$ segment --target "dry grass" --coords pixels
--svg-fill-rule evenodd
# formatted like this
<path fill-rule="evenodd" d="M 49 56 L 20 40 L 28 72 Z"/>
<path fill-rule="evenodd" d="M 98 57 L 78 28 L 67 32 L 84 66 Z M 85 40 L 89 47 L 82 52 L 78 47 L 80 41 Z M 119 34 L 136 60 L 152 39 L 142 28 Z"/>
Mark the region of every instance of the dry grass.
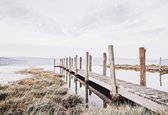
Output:
<path fill-rule="evenodd" d="M 140 106 L 132 106 L 128 104 L 124 104 L 117 106 L 119 105 L 113 104 L 115 105 L 109 106 L 105 109 L 102 109 L 92 108 L 85 110 L 88 111 L 82 114 L 84 115 L 157 115 L 157 114 L 146 109 Z"/>
<path fill-rule="evenodd" d="M 140 106 L 134 106 L 127 104 L 122 104 L 118 105 L 114 104 L 114 105 L 109 107 L 106 109 L 98 109 L 94 108 L 86 109 L 84 108 L 85 104 L 82 104 L 83 100 L 82 98 L 76 95 L 69 95 L 68 93 L 68 89 L 64 87 L 64 82 L 59 78 L 62 76 L 49 71 L 45 71 L 41 68 L 39 69 L 23 70 L 16 73 L 27 74 L 32 74 L 33 78 L 27 78 L 18 81 L 13 84 L 10 85 L 0 86 L 0 115 L 54 115 L 106 115 L 155 115 L 155 113 L 153 113 Z"/>
<path fill-rule="evenodd" d="M 29 70 L 23 70 L 16 73 L 27 74 L 32 74 L 33 78 L 27 78 L 18 81 L 13 84 L 4 86 L 0 86 L 0 113 L 3 115 L 58 115 L 73 114 L 77 112 L 76 106 L 81 103 L 82 103 L 82 99 L 78 96 L 74 95 L 68 95 L 68 89 L 64 87 L 63 88 L 64 82 L 60 78 L 61 76 L 52 72 L 48 71 L 44 71 L 43 69 L 33 69 Z"/>

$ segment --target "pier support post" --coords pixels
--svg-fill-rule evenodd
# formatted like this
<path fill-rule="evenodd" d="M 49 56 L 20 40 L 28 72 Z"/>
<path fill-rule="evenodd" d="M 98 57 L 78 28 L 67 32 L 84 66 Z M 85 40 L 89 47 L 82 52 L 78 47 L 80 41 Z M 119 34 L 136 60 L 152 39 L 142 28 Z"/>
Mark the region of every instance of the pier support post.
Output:
<path fill-rule="evenodd" d="M 72 57 L 71 60 L 71 68 L 73 68 L 74 64 L 73 65 L 74 61 Z"/>
<path fill-rule="evenodd" d="M 72 62 L 71 57 L 69 57 L 69 88 L 71 88 L 71 72 L 70 74 L 71 70 L 71 60 Z"/>
<path fill-rule="evenodd" d="M 79 69 L 82 69 L 82 57 L 80 57 L 80 62 Z M 82 83 L 80 83 L 80 87 L 82 87 Z"/>
<path fill-rule="evenodd" d="M 63 58 L 63 76 L 65 79 L 65 58 Z"/>
<path fill-rule="evenodd" d="M 61 65 L 62 63 L 60 58 L 60 75 L 62 70 L 61 69 Z"/>
<path fill-rule="evenodd" d="M 66 69 L 68 69 L 68 58 L 66 58 Z M 68 80 L 68 71 L 66 71 L 66 84 Z"/>
<path fill-rule="evenodd" d="M 112 88 L 111 92 L 112 100 L 114 97 L 114 99 L 118 97 L 118 94 L 116 82 L 115 69 L 114 55 L 113 45 L 109 45 L 108 47 L 109 55 L 110 70 L 111 84 Z"/>
<path fill-rule="evenodd" d="M 146 49 L 144 47 L 140 47 L 139 50 L 139 54 L 140 58 L 139 56 L 140 60 L 140 85 L 142 86 L 146 86 L 146 67 L 145 60 L 146 60 L 145 57 L 146 59 L 145 52 L 146 54 Z"/>
<path fill-rule="evenodd" d="M 55 68 L 56 64 L 55 66 L 56 62 L 55 57 L 54 59 L 54 74 L 55 72 Z"/>
<path fill-rule="evenodd" d="M 89 68 L 89 72 L 92 72 L 92 57 L 93 56 L 89 55 L 89 66 L 88 64 Z M 89 95 L 93 94 L 92 93 L 90 89 L 89 90 Z"/>
<path fill-rule="evenodd" d="M 160 56 L 159 65 L 159 70 L 160 82 L 160 86 L 162 86 L 162 71 L 161 64 L 162 58 Z"/>
<path fill-rule="evenodd" d="M 86 70 L 85 83 L 85 96 L 86 108 L 88 108 L 88 81 L 89 77 L 88 79 L 89 75 L 88 66 L 89 56 L 89 52 L 86 52 Z"/>
<path fill-rule="evenodd" d="M 103 56 L 103 76 L 106 76 L 106 72 L 107 64 L 107 55 L 104 51 Z M 106 108 L 107 107 L 107 103 L 104 99 L 103 101 L 103 108 Z"/>
<path fill-rule="evenodd" d="M 104 51 L 103 56 L 103 76 L 106 76 L 106 72 L 107 64 L 107 55 Z"/>
<path fill-rule="evenodd" d="M 76 69 L 75 74 L 75 78 L 74 76 L 75 82 L 75 94 L 77 94 L 77 75 L 76 77 L 78 70 L 78 56 L 76 54 L 75 61 L 75 71 Z"/>

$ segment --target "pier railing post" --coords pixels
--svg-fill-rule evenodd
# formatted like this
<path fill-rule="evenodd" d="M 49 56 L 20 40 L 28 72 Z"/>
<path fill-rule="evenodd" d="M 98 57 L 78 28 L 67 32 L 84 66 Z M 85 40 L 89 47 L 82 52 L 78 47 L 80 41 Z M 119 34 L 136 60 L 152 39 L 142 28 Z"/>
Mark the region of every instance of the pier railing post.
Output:
<path fill-rule="evenodd" d="M 82 57 L 80 57 L 80 62 L 79 69 L 82 69 Z M 82 83 L 80 83 L 80 87 L 82 87 Z"/>
<path fill-rule="evenodd" d="M 66 70 L 66 84 L 68 80 L 68 71 Z M 66 69 L 69 69 L 68 68 L 68 58 L 66 58 Z"/>
<path fill-rule="evenodd" d="M 107 64 L 107 55 L 104 51 L 103 56 L 103 76 L 106 76 L 106 72 Z"/>
<path fill-rule="evenodd" d="M 82 57 L 80 57 L 80 65 L 79 69 L 82 69 Z"/>
<path fill-rule="evenodd" d="M 118 94 L 116 82 L 115 69 L 114 55 L 114 53 L 113 46 L 111 45 L 108 46 L 109 56 L 110 70 L 111 84 L 112 88 L 111 93 L 113 99 L 114 96 L 114 98 L 118 96 Z"/>
<path fill-rule="evenodd" d="M 71 88 L 71 72 L 70 74 L 71 70 L 71 65 L 72 67 L 71 63 L 72 59 L 71 61 L 71 57 L 69 57 L 69 88 Z"/>
<path fill-rule="evenodd" d="M 60 59 L 60 74 L 63 74 L 61 73 L 62 71 L 61 69 L 62 59 Z"/>
<path fill-rule="evenodd" d="M 77 94 L 77 75 L 76 77 L 78 69 L 78 64 L 77 66 L 78 62 L 77 64 L 78 60 L 78 56 L 76 54 L 75 59 L 75 78 L 74 76 L 75 82 L 75 94 Z"/>
<path fill-rule="evenodd" d="M 63 73 L 65 79 L 65 58 L 63 58 Z"/>
<path fill-rule="evenodd" d="M 104 51 L 103 56 L 103 76 L 106 76 L 106 72 L 107 60 L 107 55 Z M 107 107 L 107 103 L 104 99 L 103 101 L 103 108 L 106 108 Z"/>
<path fill-rule="evenodd" d="M 88 108 L 88 81 L 89 77 L 88 79 L 89 75 L 88 66 L 89 56 L 89 52 L 86 52 L 86 70 L 85 83 L 85 96 L 86 108 Z"/>
<path fill-rule="evenodd" d="M 145 55 L 146 49 L 144 47 L 140 47 L 139 49 L 140 63 L 140 85 L 145 86 L 146 86 L 146 66 L 145 62 L 146 58 L 145 60 L 146 57 Z"/>
<path fill-rule="evenodd" d="M 92 57 L 93 56 L 89 55 L 89 66 L 88 64 L 89 68 L 89 72 L 92 72 Z M 89 95 L 93 94 L 92 93 L 90 89 L 89 91 Z"/>
<path fill-rule="evenodd" d="M 162 86 L 162 69 L 161 64 L 162 58 L 160 56 L 159 65 L 159 70 L 160 82 L 160 86 Z"/>
<path fill-rule="evenodd" d="M 55 72 L 56 61 L 54 57 L 54 59 L 54 74 Z"/>
<path fill-rule="evenodd" d="M 73 68 L 74 65 L 73 64 L 74 61 L 72 57 L 71 60 L 71 67 Z"/>

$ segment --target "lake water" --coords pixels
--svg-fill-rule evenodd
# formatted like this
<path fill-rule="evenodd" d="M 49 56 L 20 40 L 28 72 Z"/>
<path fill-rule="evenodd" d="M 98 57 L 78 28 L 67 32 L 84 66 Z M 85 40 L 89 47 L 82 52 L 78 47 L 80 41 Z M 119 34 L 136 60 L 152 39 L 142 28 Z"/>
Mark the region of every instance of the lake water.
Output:
<path fill-rule="evenodd" d="M 35 68 L 45 68 L 43 69 L 52 71 L 54 70 L 52 62 L 48 63 L 50 64 L 41 64 L 37 65 L 29 64 L 21 64 L 17 65 L 17 64 L 2 66 L 0 66 L 0 84 L 6 84 L 10 82 L 25 78 L 30 77 L 32 76 L 28 75 L 25 75 L 17 74 L 14 72 L 22 69 Z M 146 75 L 147 87 L 149 87 L 167 92 L 168 92 L 168 74 L 163 75 L 162 78 L 162 84 L 161 86 L 159 73 L 148 73 L 148 71 Z M 140 78 L 139 72 L 135 71 L 121 70 L 116 70 L 116 78 L 122 80 L 130 82 L 137 84 L 139 84 Z M 97 107 L 102 107 L 103 102 L 100 98 L 93 94 L 90 96 L 89 97 L 89 105 Z M 92 71 L 96 73 L 102 74 L 102 70 L 101 63 L 94 62 L 94 64 L 97 66 L 93 66 Z M 84 98 L 85 94 L 85 89 L 84 87 L 80 88 L 78 87 L 78 94 Z M 72 87 L 69 91 L 71 92 L 69 93 L 75 93 L 74 84 L 75 83 L 72 83 Z M 109 76 L 109 69 L 107 69 L 107 76 Z M 56 72 L 60 73 L 59 72 L 59 68 L 56 68 Z M 132 61 L 129 63 L 134 63 L 134 65 L 136 61 Z M 124 63 L 124 61 L 121 62 Z M 157 63 L 157 61 L 154 62 Z M 85 66 L 82 67 L 85 68 Z M 68 83 L 67 86 L 68 88 Z M 166 61 L 165 63 L 167 63 Z M 79 82 L 78 85 L 79 86 Z M 72 81 L 73 82 L 73 79 Z"/>

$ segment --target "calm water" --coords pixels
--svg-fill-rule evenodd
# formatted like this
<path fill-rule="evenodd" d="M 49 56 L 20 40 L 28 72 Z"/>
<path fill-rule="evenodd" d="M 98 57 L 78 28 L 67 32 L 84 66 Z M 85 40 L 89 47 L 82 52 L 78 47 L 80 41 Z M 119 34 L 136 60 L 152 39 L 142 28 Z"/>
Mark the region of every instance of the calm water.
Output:
<path fill-rule="evenodd" d="M 28 77 L 32 77 L 29 75 L 25 75 L 17 74 L 14 72 L 22 69 L 33 68 L 38 68 L 40 67 L 46 69 L 44 70 L 48 70 L 53 71 L 54 70 L 52 62 L 49 63 L 51 64 L 45 65 L 42 64 L 38 65 L 30 65 L 32 64 L 26 65 L 22 64 L 16 65 L 16 64 L 14 65 L 0 66 L 0 84 L 6 84 L 6 83 L 14 81 Z M 167 84 L 168 78 L 168 74 L 162 76 L 162 87 L 160 83 L 160 78 L 159 73 L 147 73 L 146 78 L 147 83 L 147 87 L 149 87 L 167 92 L 168 92 L 168 82 Z M 116 70 L 116 78 L 122 80 L 130 82 L 137 84 L 139 84 L 139 72 L 133 71 L 120 70 Z M 97 107 L 102 107 L 103 102 L 102 101 L 100 98 L 93 94 L 90 96 L 89 97 L 89 105 Z M 98 60 L 93 63 L 98 66 L 93 66 L 92 71 L 96 73 L 102 74 L 102 70 L 101 63 L 97 63 L 98 61 Z M 80 88 L 78 87 L 78 94 L 84 98 L 85 89 L 84 87 Z M 73 91 L 75 91 L 74 87 L 74 83 L 72 83 L 71 82 L 72 87 L 69 91 L 71 92 L 69 93 L 76 93 Z M 135 64 L 136 64 L 137 61 L 133 60 L 135 61 L 131 61 L 128 63 Z M 107 76 L 109 76 L 109 68 L 107 71 Z M 56 71 L 57 72 L 59 73 L 59 68 L 57 68 Z M 126 60 L 123 60 L 122 63 L 126 62 Z M 158 61 L 153 61 L 157 64 Z M 167 63 L 167 62 L 168 61 L 164 62 Z M 82 67 L 85 68 L 85 66 Z M 68 83 L 67 86 L 68 88 Z M 73 82 L 73 80 L 71 81 Z M 79 82 L 78 85 L 79 86 Z M 152 64 L 152 61 L 151 62 Z"/>

